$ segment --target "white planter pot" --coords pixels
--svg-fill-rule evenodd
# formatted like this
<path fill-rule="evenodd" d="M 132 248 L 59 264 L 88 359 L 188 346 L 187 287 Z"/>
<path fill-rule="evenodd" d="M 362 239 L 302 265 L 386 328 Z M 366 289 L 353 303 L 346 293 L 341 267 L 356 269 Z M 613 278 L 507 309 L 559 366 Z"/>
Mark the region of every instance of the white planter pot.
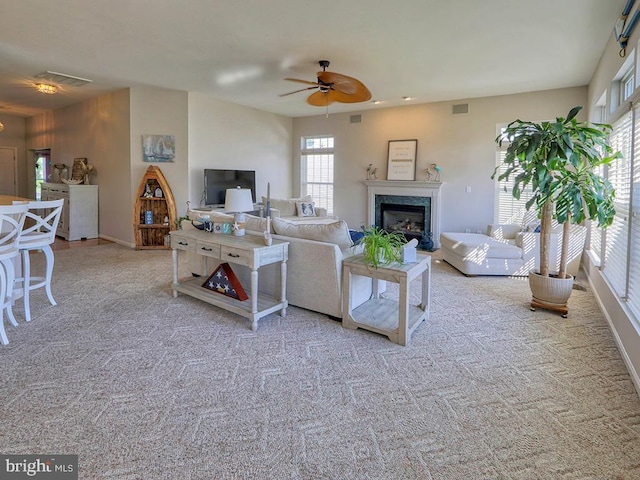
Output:
<path fill-rule="evenodd" d="M 573 288 L 574 276 L 562 279 L 554 276 L 545 277 L 531 270 L 529 276 L 529 283 L 533 298 L 531 303 L 532 311 L 537 307 L 544 308 L 561 312 L 565 318 L 568 311 L 567 302 L 571 294 Z"/>

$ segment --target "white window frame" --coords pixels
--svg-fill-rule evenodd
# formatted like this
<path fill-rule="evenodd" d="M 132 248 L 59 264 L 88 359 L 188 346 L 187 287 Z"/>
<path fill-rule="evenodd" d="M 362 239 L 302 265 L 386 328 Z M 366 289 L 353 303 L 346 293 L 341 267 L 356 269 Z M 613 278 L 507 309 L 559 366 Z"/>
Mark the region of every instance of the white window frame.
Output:
<path fill-rule="evenodd" d="M 332 135 L 322 135 L 320 136 L 305 136 L 301 138 L 300 175 L 301 195 L 311 195 L 315 203 L 315 207 L 322 207 L 327 209 L 327 215 L 333 215 L 334 205 L 334 191 L 335 153 L 334 149 L 335 145 L 335 137 Z M 310 165 L 313 161 L 314 165 Z"/>
<path fill-rule="evenodd" d="M 628 99 L 632 96 L 635 90 L 635 77 L 634 68 L 632 67 L 626 72 L 620 81 L 620 91 L 621 95 L 620 104 L 622 104 Z"/>

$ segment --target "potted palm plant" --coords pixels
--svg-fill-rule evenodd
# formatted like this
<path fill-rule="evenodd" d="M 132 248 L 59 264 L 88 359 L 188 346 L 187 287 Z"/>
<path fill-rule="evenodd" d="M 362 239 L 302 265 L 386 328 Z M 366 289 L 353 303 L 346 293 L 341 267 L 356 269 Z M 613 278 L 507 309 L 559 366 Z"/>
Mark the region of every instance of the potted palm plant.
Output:
<path fill-rule="evenodd" d="M 566 274 L 568 249 L 570 238 L 570 225 L 580 223 L 587 219 L 596 221 L 598 226 L 605 228 L 612 223 L 614 216 L 614 190 L 608 180 L 595 173 L 597 167 L 608 164 L 620 156 L 619 152 L 613 153 L 607 139 L 612 127 L 606 124 L 591 124 L 577 121 L 575 117 L 582 108 L 578 106 L 571 109 L 566 118 L 559 117 L 553 122 L 535 122 L 515 120 L 495 139 L 497 143 L 509 142 L 504 161 L 506 169 L 499 175 L 500 166 L 496 168 L 491 178 L 498 176 L 498 180 L 506 180 L 514 176 L 513 196 L 518 200 L 525 187 L 531 186 L 532 196 L 526 203 L 527 211 L 535 205 L 540 221 L 540 270 L 530 272 L 529 281 L 533 298 L 531 303 L 532 309 L 539 307 L 560 311 L 565 317 L 568 311 L 567 302 L 572 290 L 573 277 Z M 559 271 L 554 274 L 550 272 L 549 257 L 553 218 L 562 226 L 562 239 Z"/>
<path fill-rule="evenodd" d="M 389 233 L 375 225 L 368 228 L 363 228 L 363 236 L 358 243 L 363 245 L 363 260 L 378 269 L 378 266 L 402 261 L 402 255 L 401 251 L 402 247 L 406 242 L 405 236 L 400 232 L 393 232 Z"/>

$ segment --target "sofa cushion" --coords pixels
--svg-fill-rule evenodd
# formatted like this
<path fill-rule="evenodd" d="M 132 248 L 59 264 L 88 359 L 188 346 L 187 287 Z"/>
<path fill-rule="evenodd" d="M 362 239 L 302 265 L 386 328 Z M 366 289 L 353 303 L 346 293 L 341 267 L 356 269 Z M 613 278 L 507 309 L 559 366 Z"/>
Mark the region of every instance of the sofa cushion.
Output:
<path fill-rule="evenodd" d="M 441 234 L 440 238 L 442 247 L 463 257 L 476 256 L 480 255 L 485 258 L 517 259 L 522 258 L 522 249 L 510 242 L 506 241 L 501 241 L 483 234 L 462 233 L 454 232 L 447 232 Z"/>
<path fill-rule="evenodd" d="M 342 220 L 337 221 L 327 224 L 303 224 L 293 223 L 277 218 L 273 218 L 272 223 L 275 233 L 279 235 L 331 243 L 338 245 L 341 250 L 352 246 L 351 238 L 347 224 Z"/>
<path fill-rule="evenodd" d="M 311 202 L 313 198 L 309 195 L 304 197 L 284 199 L 270 198 L 270 207 L 279 210 L 281 216 L 297 216 L 296 206 L 296 202 L 300 201 Z M 267 197 L 262 196 L 262 201 L 265 206 L 267 202 Z"/>
<path fill-rule="evenodd" d="M 315 203 L 313 201 L 309 202 L 305 201 L 296 201 L 296 211 L 298 217 L 316 217 L 315 207 Z"/>

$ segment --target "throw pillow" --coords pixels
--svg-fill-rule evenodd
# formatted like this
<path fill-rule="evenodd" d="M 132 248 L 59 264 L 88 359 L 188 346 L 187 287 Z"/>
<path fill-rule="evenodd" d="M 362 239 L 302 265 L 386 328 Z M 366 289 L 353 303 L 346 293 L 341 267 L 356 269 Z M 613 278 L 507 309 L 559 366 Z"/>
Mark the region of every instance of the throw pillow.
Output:
<path fill-rule="evenodd" d="M 534 210 L 529 210 L 524 213 L 523 218 L 521 224 L 521 231 L 525 232 L 530 230 L 528 230 L 528 228 L 530 224 L 537 222 L 539 223 L 539 220 L 537 216 L 537 212 Z"/>
<path fill-rule="evenodd" d="M 309 195 L 303 197 L 286 199 L 270 198 L 270 206 L 271 208 L 279 210 L 281 217 L 292 216 L 296 216 L 296 202 L 299 201 L 311 202 L 312 200 L 311 196 Z M 267 202 L 267 198 L 263 196 L 261 200 L 265 206 Z"/>
<path fill-rule="evenodd" d="M 341 250 L 353 246 L 347 224 L 342 220 L 327 224 L 303 224 L 293 223 L 277 218 L 273 218 L 272 223 L 275 233 L 279 235 L 331 243 L 338 245 Z"/>
<path fill-rule="evenodd" d="M 296 203 L 297 217 L 315 217 L 316 215 L 314 202 L 298 201 Z"/>
<path fill-rule="evenodd" d="M 530 222 L 526 227 L 526 232 L 539 232 L 540 226 L 540 221 L 532 221 L 534 222 Z"/>

